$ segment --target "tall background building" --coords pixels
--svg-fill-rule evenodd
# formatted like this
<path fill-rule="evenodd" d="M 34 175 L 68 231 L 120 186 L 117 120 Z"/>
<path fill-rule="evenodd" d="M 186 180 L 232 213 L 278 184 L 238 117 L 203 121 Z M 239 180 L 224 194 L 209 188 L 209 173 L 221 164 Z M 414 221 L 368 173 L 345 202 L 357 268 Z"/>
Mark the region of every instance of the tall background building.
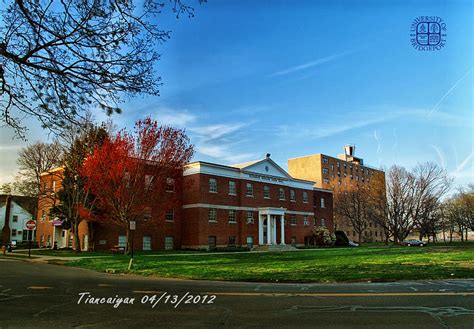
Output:
<path fill-rule="evenodd" d="M 344 148 L 344 153 L 334 157 L 323 154 L 316 154 L 294 158 L 288 160 L 288 168 L 289 174 L 296 178 L 308 180 L 315 182 L 315 187 L 330 190 L 334 190 L 335 184 L 343 184 L 350 181 L 352 186 L 364 186 L 369 189 L 377 184 L 382 184 L 381 193 L 385 194 L 385 172 L 368 165 L 364 165 L 363 159 L 355 156 L 355 145 L 346 145 Z M 370 222 L 368 228 L 363 232 L 362 239 L 365 241 L 384 241 L 385 233 L 383 229 L 375 222 Z M 334 225 L 336 230 L 341 230 L 345 232 L 350 240 L 358 241 L 358 234 L 350 224 L 335 213 Z"/>

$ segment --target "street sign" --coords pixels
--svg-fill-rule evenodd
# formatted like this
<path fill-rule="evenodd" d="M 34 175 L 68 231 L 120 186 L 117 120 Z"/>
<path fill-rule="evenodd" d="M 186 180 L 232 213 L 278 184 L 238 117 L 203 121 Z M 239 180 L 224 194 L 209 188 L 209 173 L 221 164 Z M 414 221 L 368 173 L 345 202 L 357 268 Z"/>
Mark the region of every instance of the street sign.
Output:
<path fill-rule="evenodd" d="M 28 220 L 25 225 L 27 226 L 25 227 L 29 230 L 34 230 L 36 228 L 36 224 L 34 220 Z"/>

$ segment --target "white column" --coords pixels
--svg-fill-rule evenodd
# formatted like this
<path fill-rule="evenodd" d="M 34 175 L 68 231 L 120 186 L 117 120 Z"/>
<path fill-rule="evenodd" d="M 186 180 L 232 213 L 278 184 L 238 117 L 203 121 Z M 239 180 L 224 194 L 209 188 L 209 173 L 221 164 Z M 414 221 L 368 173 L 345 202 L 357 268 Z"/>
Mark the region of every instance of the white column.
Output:
<path fill-rule="evenodd" d="M 259 215 L 258 219 L 259 221 L 259 239 L 258 243 L 259 245 L 263 245 L 264 235 L 263 218 Z"/>
<path fill-rule="evenodd" d="M 285 232 L 284 219 L 284 215 L 282 215 L 281 218 L 281 243 L 279 244 L 284 245 L 285 245 Z"/>
<path fill-rule="evenodd" d="M 276 216 L 273 216 L 272 221 L 272 244 L 277 244 L 276 235 Z"/>
<path fill-rule="evenodd" d="M 266 215 L 267 219 L 267 245 L 270 245 L 271 243 L 271 230 L 270 219 L 270 215 L 268 214 Z"/>

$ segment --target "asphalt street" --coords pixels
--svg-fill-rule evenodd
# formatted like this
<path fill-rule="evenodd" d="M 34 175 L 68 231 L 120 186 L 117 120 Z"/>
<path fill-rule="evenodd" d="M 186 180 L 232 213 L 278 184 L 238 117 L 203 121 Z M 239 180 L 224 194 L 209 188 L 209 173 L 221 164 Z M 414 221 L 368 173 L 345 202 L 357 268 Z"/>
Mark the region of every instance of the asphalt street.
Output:
<path fill-rule="evenodd" d="M 215 328 L 470 328 L 474 328 L 474 280 L 417 281 L 413 282 L 326 284 L 247 283 L 174 280 L 127 275 L 99 273 L 83 269 L 0 258 L 0 328 Z"/>

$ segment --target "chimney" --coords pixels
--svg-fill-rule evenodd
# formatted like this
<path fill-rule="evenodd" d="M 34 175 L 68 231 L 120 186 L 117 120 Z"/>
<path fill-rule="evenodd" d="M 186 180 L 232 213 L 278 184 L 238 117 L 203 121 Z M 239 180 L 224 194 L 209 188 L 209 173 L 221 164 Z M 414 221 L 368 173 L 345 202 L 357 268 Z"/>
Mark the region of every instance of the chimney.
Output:
<path fill-rule="evenodd" d="M 271 154 L 269 153 L 267 153 L 266 156 L 266 158 L 270 158 Z"/>

